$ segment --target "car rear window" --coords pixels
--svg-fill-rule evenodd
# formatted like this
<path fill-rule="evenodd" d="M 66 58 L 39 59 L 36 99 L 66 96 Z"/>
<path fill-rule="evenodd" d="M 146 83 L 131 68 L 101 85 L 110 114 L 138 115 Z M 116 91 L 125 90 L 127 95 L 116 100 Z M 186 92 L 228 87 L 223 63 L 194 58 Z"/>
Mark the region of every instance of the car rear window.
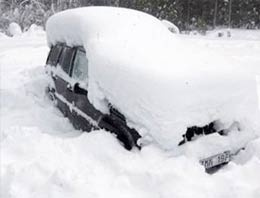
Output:
<path fill-rule="evenodd" d="M 58 45 L 57 45 L 53 47 L 52 47 L 49 53 L 48 59 L 47 60 L 47 64 L 50 65 L 56 66 L 60 55 L 62 50 L 62 47 Z"/>
<path fill-rule="evenodd" d="M 72 48 L 68 47 L 64 47 L 60 58 L 59 60 L 59 64 L 60 64 L 62 69 L 69 75 L 70 75 L 71 64 L 73 59 L 74 53 L 75 50 Z"/>

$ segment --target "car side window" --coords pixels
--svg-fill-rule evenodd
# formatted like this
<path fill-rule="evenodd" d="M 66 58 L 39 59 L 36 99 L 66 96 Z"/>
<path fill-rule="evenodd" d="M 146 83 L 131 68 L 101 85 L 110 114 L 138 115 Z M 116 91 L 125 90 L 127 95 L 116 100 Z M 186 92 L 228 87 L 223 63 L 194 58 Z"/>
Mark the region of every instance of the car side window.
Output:
<path fill-rule="evenodd" d="M 79 81 L 86 81 L 88 77 L 88 61 L 86 57 L 86 54 L 82 51 L 78 49 L 76 53 L 76 55 L 74 61 L 72 74 L 72 78 Z"/>
<path fill-rule="evenodd" d="M 72 48 L 68 47 L 63 47 L 63 50 L 61 56 L 59 60 L 59 64 L 60 64 L 62 69 L 69 75 L 70 75 L 71 64 L 73 59 L 74 51 L 76 51 Z"/>
<path fill-rule="evenodd" d="M 62 47 L 58 45 L 57 45 L 53 47 L 52 47 L 49 53 L 48 60 L 47 59 L 47 64 L 51 65 L 56 66 L 62 50 Z"/>

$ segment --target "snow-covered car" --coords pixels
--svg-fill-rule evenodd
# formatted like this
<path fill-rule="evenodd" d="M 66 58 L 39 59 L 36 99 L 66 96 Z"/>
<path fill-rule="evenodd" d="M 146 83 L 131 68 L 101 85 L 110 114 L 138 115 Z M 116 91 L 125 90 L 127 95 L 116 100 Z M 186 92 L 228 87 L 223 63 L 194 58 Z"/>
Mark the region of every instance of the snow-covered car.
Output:
<path fill-rule="evenodd" d="M 135 146 L 137 141 L 140 136 L 135 130 L 128 127 L 124 116 L 120 113 L 110 104 L 108 104 L 109 110 L 109 114 L 104 114 L 93 106 L 88 99 L 88 88 L 84 84 L 88 79 L 88 60 L 86 57 L 86 53 L 83 47 L 70 47 L 65 44 L 57 44 L 51 48 L 47 61 L 48 68 L 52 77 L 54 84 L 51 88 L 49 86 L 49 92 L 53 98 L 57 99 L 57 106 L 65 116 L 69 118 L 75 128 L 85 131 L 91 131 L 95 129 L 103 128 L 116 134 L 118 139 L 122 142 L 127 149 L 130 149 Z"/>
<path fill-rule="evenodd" d="M 64 11 L 54 15 L 46 22 L 47 38 L 50 51 L 45 69 L 51 78 L 48 89 L 50 93 L 57 102 L 57 106 L 76 128 L 88 131 L 101 128 L 113 132 L 129 151 L 135 146 L 140 147 L 148 143 L 152 142 L 167 150 L 185 153 L 189 152 L 199 160 L 208 169 L 227 163 L 233 155 L 245 146 L 255 135 L 255 127 L 259 121 L 259 116 L 256 91 L 256 85 L 254 77 L 243 68 L 235 65 L 222 56 L 208 51 L 203 44 L 197 44 L 179 34 L 172 34 L 162 22 L 153 16 L 137 11 L 123 8 L 103 7 L 87 7 Z M 184 143 L 191 141 L 190 146 Z"/>

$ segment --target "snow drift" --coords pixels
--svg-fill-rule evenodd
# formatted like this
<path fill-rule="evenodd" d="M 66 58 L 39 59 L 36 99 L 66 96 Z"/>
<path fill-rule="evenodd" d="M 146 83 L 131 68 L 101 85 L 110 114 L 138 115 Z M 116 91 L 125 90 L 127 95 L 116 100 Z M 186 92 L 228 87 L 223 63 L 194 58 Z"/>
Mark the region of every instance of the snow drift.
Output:
<path fill-rule="evenodd" d="M 188 39 L 184 39 L 173 34 L 157 19 L 151 16 L 137 11 L 120 8 L 94 7 L 88 7 L 69 10 L 56 14 L 49 19 L 46 27 L 49 46 L 54 45 L 59 42 L 64 42 L 72 46 L 84 45 L 89 63 L 89 78 L 88 87 L 89 93 L 88 97 L 95 107 L 103 112 L 107 112 L 106 101 L 111 102 L 117 109 L 125 114 L 129 125 L 135 127 L 142 136 L 150 135 L 161 144 L 168 148 L 178 144 L 188 126 L 203 126 L 214 120 L 221 120 L 227 127 L 234 121 L 238 121 L 243 125 L 253 127 L 259 120 L 256 90 L 255 76 L 246 69 L 246 65 L 240 65 L 238 61 L 232 61 L 201 46 L 199 50 L 197 44 Z"/>

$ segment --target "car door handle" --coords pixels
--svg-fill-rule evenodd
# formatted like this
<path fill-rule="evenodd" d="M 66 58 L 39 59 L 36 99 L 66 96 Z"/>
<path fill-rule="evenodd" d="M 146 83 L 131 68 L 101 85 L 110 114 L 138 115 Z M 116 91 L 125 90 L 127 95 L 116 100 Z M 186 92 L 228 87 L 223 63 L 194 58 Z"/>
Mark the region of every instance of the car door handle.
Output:
<path fill-rule="evenodd" d="M 84 89 L 79 86 L 79 83 L 75 83 L 73 86 L 69 84 L 67 86 L 67 90 L 76 94 L 85 95 L 89 94 L 88 93 L 88 91 Z"/>
<path fill-rule="evenodd" d="M 58 76 L 57 78 L 57 75 L 52 73 L 52 78 L 55 80 L 57 80 Z"/>
<path fill-rule="evenodd" d="M 73 85 L 72 87 L 69 83 L 67 86 L 67 90 L 71 92 L 73 92 Z"/>

